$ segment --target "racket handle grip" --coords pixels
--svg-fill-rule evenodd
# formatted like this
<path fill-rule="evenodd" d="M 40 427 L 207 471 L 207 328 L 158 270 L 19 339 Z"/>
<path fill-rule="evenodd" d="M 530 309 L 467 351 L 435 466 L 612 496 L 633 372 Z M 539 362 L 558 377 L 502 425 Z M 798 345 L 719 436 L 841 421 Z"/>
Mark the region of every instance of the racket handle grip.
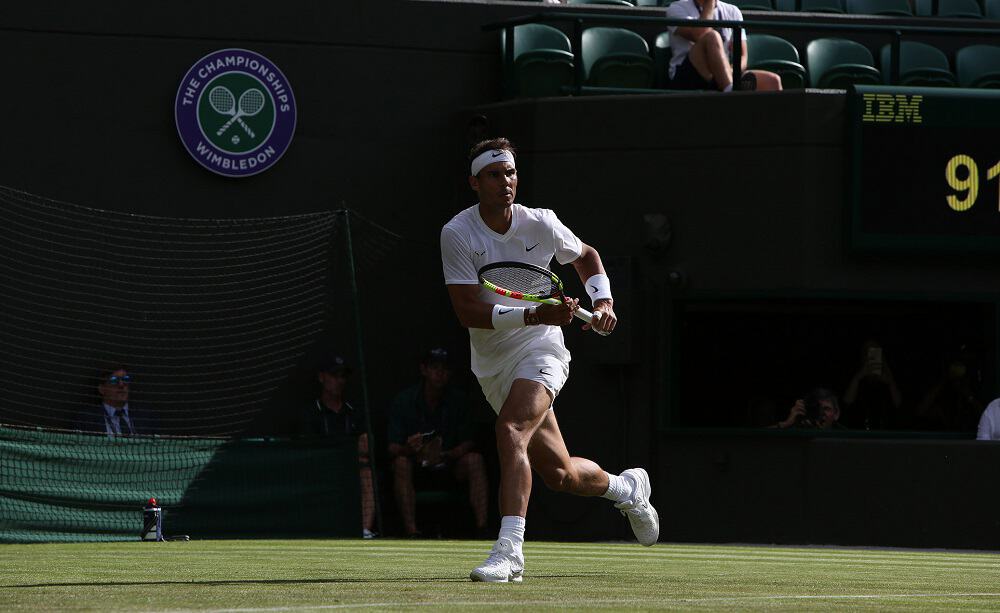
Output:
<path fill-rule="evenodd" d="M 575 316 L 590 324 L 596 315 L 598 322 L 603 314 L 600 312 L 593 313 L 583 308 L 578 308 L 575 312 Z M 590 328 L 595 332 L 603 336 L 609 335 L 610 333 L 596 330 L 596 328 Z"/>

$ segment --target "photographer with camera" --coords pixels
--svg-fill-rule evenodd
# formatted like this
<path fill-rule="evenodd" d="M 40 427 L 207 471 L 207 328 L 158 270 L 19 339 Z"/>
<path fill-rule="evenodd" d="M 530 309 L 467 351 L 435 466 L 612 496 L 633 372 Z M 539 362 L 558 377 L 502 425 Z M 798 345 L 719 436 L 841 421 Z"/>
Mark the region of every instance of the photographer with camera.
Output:
<path fill-rule="evenodd" d="M 780 429 L 791 428 L 806 428 L 827 430 L 846 429 L 839 421 L 840 415 L 839 403 L 836 394 L 830 389 L 818 387 L 813 389 L 801 399 L 797 399 L 791 408 L 786 419 L 777 423 L 776 427 Z"/>

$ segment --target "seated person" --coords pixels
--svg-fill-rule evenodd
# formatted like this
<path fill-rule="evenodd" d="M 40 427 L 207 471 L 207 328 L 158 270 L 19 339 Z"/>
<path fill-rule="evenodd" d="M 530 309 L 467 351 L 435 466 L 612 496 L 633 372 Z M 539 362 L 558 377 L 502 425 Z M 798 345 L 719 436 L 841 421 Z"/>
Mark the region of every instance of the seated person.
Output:
<path fill-rule="evenodd" d="M 963 345 L 957 351 L 949 352 L 945 358 L 943 372 L 939 379 L 926 393 L 916 407 L 916 424 L 919 429 L 943 431 L 964 431 L 974 429 L 984 410 L 977 391 L 979 377 L 973 374 L 978 371 L 974 355 Z"/>
<path fill-rule="evenodd" d="M 837 397 L 832 391 L 826 388 L 818 387 L 812 390 L 802 399 L 798 399 L 791 408 L 788 417 L 776 425 L 777 428 L 807 428 L 827 430 L 846 429 L 839 421 L 840 417 L 840 409 Z"/>
<path fill-rule="evenodd" d="M 100 399 L 100 405 L 82 412 L 77 416 L 77 428 L 84 431 L 105 433 L 110 437 L 141 434 L 154 434 L 155 427 L 148 413 L 129 404 L 130 389 L 133 380 L 126 367 L 121 365 L 113 365 L 98 372 L 96 388 Z"/>
<path fill-rule="evenodd" d="M 468 498 L 473 511 L 477 532 L 485 531 L 487 518 L 488 486 L 483 456 L 476 449 L 468 430 L 468 411 L 466 399 L 449 385 L 450 373 L 447 350 L 434 348 L 425 355 L 420 364 L 421 379 L 419 383 L 400 392 L 393 402 L 389 418 L 389 450 L 394 476 L 394 492 L 406 535 L 419 536 L 416 522 L 415 503 L 415 474 L 419 476 L 418 471 L 449 471 L 457 480 L 468 484 Z"/>
<path fill-rule="evenodd" d="M 1000 441 L 1000 397 L 989 403 L 981 416 L 978 427 L 977 436 L 977 440 L 996 440 Z"/>
<path fill-rule="evenodd" d="M 362 522 L 362 538 L 375 538 L 374 525 L 375 508 L 373 480 L 369 456 L 369 445 L 364 410 L 357 405 L 349 403 L 345 398 L 345 390 L 351 370 L 343 358 L 337 355 L 329 354 L 324 357 L 317 366 L 317 380 L 320 385 L 318 397 L 303 407 L 298 416 L 296 432 L 300 437 L 343 437 L 357 440 L 360 475 Z"/>
<path fill-rule="evenodd" d="M 857 423 L 852 422 L 852 426 L 866 429 L 884 429 L 900 426 L 899 408 L 902 402 L 902 398 L 888 363 L 885 359 L 884 351 L 880 344 L 872 339 L 862 344 L 859 368 L 850 381 L 843 397 L 845 407 L 850 415 L 856 417 Z"/>
<path fill-rule="evenodd" d="M 732 28 L 689 27 L 668 26 L 672 56 L 668 70 L 668 86 L 674 89 L 731 91 L 733 87 L 732 78 L 733 72 L 730 60 L 732 52 Z M 743 17 L 739 8 L 721 0 L 676 0 L 667 9 L 667 18 L 736 21 L 742 21 Z M 782 90 L 780 77 L 775 73 L 759 70 L 746 70 L 748 49 L 745 30 L 741 30 L 742 34 L 741 79 L 740 89 L 753 90 Z"/>

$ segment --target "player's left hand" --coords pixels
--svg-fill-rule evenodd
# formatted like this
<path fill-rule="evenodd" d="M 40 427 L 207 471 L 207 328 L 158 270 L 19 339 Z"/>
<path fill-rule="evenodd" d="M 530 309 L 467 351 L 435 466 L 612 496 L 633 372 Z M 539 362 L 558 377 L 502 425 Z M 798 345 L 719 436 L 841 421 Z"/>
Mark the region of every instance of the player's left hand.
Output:
<path fill-rule="evenodd" d="M 610 334 L 614 329 L 618 320 L 613 309 L 613 302 L 610 300 L 599 300 L 594 307 L 593 312 L 595 314 L 595 320 L 589 323 L 583 325 L 583 330 L 589 330 L 592 328 L 601 333 Z M 596 315 L 599 311 L 601 314 L 600 320 L 596 319 Z"/>

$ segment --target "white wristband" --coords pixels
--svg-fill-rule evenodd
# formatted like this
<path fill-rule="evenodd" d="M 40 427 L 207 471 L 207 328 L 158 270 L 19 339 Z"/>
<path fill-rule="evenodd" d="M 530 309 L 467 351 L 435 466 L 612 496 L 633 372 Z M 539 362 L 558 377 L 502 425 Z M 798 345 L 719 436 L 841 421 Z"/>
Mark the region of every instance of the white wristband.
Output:
<path fill-rule="evenodd" d="M 591 276 L 586 282 L 585 286 L 593 304 L 602 299 L 612 299 L 610 280 L 608 276 L 602 273 Z"/>
<path fill-rule="evenodd" d="M 492 322 L 494 330 L 505 330 L 525 327 L 525 313 L 527 309 L 523 307 L 515 307 L 496 304 L 492 310 Z"/>

